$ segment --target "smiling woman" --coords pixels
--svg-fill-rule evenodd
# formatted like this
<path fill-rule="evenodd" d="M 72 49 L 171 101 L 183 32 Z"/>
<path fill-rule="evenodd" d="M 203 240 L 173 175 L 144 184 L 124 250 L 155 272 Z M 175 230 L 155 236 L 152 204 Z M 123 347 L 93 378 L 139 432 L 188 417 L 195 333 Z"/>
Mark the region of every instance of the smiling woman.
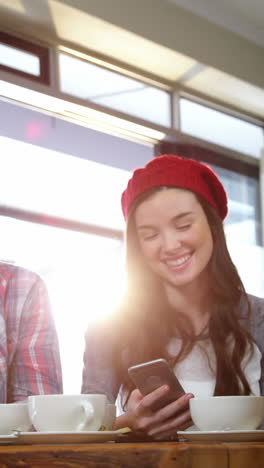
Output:
<path fill-rule="evenodd" d="M 107 394 L 109 399 L 114 401 L 119 390 L 124 412 L 117 420 L 116 427 L 128 426 L 156 439 L 172 438 L 177 430 L 186 430 L 192 423 L 190 418 L 189 401 L 194 395 L 235 395 L 264 394 L 264 347 L 262 337 L 264 330 L 264 300 L 246 294 L 243 284 L 228 252 L 223 227 L 223 221 L 227 214 L 227 198 L 224 187 L 211 168 L 194 160 L 171 155 L 163 155 L 150 161 L 145 167 L 135 170 L 122 195 L 122 210 L 127 223 L 126 238 L 127 291 L 115 322 L 115 329 L 106 332 L 106 327 L 98 327 L 87 333 L 83 390 Z M 186 393 L 157 411 L 157 405 L 169 390 L 168 386 L 163 386 L 144 396 L 136 389 L 127 372 L 129 367 L 160 358 L 167 359 Z"/>

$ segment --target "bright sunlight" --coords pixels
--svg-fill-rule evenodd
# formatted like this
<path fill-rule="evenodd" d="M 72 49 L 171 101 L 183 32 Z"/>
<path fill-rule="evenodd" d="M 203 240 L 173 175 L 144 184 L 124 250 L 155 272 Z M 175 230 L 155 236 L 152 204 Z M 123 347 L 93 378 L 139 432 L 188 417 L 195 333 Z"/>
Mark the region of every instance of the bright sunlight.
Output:
<path fill-rule="evenodd" d="M 81 387 L 82 362 L 84 347 L 84 334 L 91 321 L 101 319 L 112 312 L 125 288 L 124 261 L 122 241 L 28 222 L 1 216 L 1 232 L 0 259 L 21 265 L 39 273 L 47 284 L 58 331 L 61 351 L 65 393 L 79 392 Z M 41 148 L 6 138 L 0 138 L 0 160 L 2 169 L 1 204 L 6 206 L 79 220 L 122 230 L 123 223 L 120 205 L 120 195 L 130 174 L 124 171 Z"/>

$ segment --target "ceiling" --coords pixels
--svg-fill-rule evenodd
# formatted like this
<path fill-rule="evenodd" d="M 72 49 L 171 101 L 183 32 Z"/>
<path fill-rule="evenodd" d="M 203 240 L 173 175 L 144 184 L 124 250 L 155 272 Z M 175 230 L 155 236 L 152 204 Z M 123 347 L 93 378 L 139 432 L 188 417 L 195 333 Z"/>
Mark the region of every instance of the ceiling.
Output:
<path fill-rule="evenodd" d="M 195 0 L 166 0 L 170 3 L 180 7 L 189 11 L 231 31 L 249 40 L 262 47 L 264 47 L 264 4 L 263 0 Z"/>
<path fill-rule="evenodd" d="M 179 84 L 188 91 L 212 98 L 221 103 L 225 103 L 260 119 L 264 119 L 264 0 L 219 0 L 22 0 L 0 0 L 0 28 L 18 34 L 36 38 L 44 42 L 61 44 L 108 59 L 149 76 L 177 88 Z"/>

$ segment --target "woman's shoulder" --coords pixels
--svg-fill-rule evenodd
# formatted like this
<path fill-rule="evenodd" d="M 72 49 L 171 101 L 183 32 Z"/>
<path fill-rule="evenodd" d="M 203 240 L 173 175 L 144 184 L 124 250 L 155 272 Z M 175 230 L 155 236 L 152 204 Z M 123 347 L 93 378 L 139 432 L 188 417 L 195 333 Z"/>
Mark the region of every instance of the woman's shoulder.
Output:
<path fill-rule="evenodd" d="M 256 305 L 258 306 L 262 306 L 263 308 L 264 304 L 264 298 L 249 294 L 246 294 L 246 295 L 250 302 L 252 306 Z"/>
<path fill-rule="evenodd" d="M 251 295 L 248 294 L 247 297 L 248 298 L 251 310 L 252 319 L 255 320 L 263 320 L 264 322 L 264 298 L 259 297 Z"/>
<path fill-rule="evenodd" d="M 264 344 L 263 340 L 264 332 L 264 299 L 259 297 L 247 294 L 247 295 L 242 297 L 239 306 L 239 311 L 240 319 L 243 324 L 250 332 L 252 336 L 254 341 L 264 349 Z M 248 302 L 250 306 L 250 311 L 248 311 Z"/>
<path fill-rule="evenodd" d="M 248 302 L 250 306 L 250 312 L 249 319 L 263 318 L 264 320 L 264 298 L 259 297 L 249 294 L 245 294 L 247 295 L 243 295 L 241 299 L 238 308 L 239 306 L 239 314 L 241 318 L 248 318 Z"/>

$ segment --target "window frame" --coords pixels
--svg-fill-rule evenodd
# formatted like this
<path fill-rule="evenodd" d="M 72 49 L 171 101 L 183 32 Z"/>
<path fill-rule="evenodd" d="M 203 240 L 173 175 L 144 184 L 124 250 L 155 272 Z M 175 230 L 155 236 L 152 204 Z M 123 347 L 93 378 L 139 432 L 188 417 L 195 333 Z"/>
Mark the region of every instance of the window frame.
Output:
<path fill-rule="evenodd" d="M 42 45 L 37 44 L 24 39 L 19 38 L 5 32 L 0 31 L 0 42 L 8 46 L 15 48 L 24 52 L 30 53 L 38 57 L 39 61 L 40 69 L 40 73 L 38 76 L 4 65 L 0 64 L 0 70 L 8 72 L 49 86 L 51 84 L 50 75 L 51 77 L 50 68 L 50 48 Z"/>
<path fill-rule="evenodd" d="M 205 146 L 192 143 L 187 141 L 183 142 L 162 140 L 155 147 L 155 155 L 157 156 L 161 154 L 172 154 L 180 156 L 184 158 L 191 158 L 200 162 L 201 161 L 210 164 L 244 175 L 254 178 L 259 181 L 260 179 L 260 169 L 259 165 L 252 164 L 244 160 L 228 156 L 220 151 L 216 151 Z"/>

